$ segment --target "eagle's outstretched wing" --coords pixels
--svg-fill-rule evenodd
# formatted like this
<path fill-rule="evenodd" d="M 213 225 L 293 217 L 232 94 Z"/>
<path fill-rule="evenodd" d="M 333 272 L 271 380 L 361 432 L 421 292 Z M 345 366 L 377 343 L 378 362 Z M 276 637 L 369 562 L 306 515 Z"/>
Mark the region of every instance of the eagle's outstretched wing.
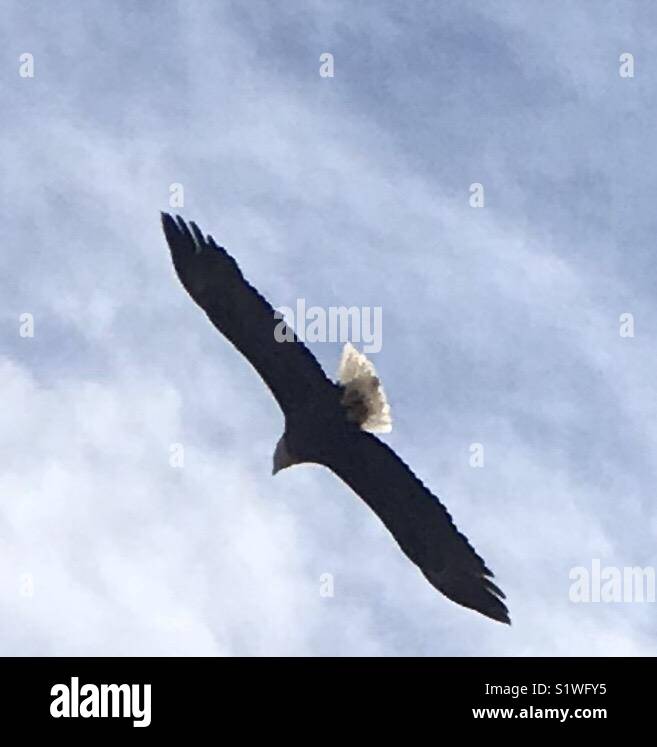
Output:
<path fill-rule="evenodd" d="M 183 285 L 194 300 L 206 313 L 212 323 L 251 363 L 268 386 L 285 414 L 311 399 L 315 400 L 335 387 L 310 351 L 295 337 L 290 340 L 292 330 L 286 330 L 284 321 L 261 295 L 246 281 L 234 259 L 209 236 L 204 236 L 193 221 L 188 225 L 179 216 L 175 221 L 170 215 L 162 213 L 162 224 L 176 271 Z"/>
<path fill-rule="evenodd" d="M 465 537 L 458 531 L 445 507 L 423 484 L 393 450 L 370 433 L 355 431 L 339 449 L 331 450 L 331 457 L 324 463 L 353 489 L 381 519 L 406 555 L 417 565 L 431 584 L 454 602 L 477 611 L 497 621 L 510 623 L 508 611 L 502 600 L 505 594 L 490 580 L 493 575 Z"/>

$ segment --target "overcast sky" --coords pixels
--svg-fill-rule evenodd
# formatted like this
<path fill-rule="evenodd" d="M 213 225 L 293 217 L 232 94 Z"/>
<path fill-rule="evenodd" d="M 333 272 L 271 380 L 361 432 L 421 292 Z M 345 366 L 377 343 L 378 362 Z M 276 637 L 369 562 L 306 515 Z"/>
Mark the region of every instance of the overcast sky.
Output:
<path fill-rule="evenodd" d="M 572 603 L 569 594 L 573 566 L 653 566 L 657 542 L 657 319 L 655 244 L 657 10 L 652 2 L 281 2 L 34 2 L 6 0 L 0 32 L 1 95 L 0 184 L 2 203 L 0 375 L 0 650 L 1 654 L 548 655 L 657 654 L 656 604 Z M 383 349 L 372 355 L 393 408 L 394 430 L 384 438 L 444 502 L 506 592 L 514 626 L 500 625 L 449 602 L 429 585 L 366 506 L 328 471 L 299 466 L 271 477 L 271 454 L 284 425 L 281 413 L 256 373 L 209 324 L 174 276 L 158 215 L 169 209 L 170 184 L 184 185 L 184 214 L 233 252 L 248 279 L 276 305 L 382 307 Z M 330 341 L 310 348 L 333 375 L 342 346 Z M 472 443 L 485 446 L 484 468 L 469 466 Z M 320 54 L 334 55 L 334 77 L 320 77 Z M 635 77 L 621 77 L 620 55 L 633 54 Z M 484 208 L 470 206 L 472 183 L 484 185 Z M 633 314 L 634 337 L 620 336 L 620 315 Z M 24 53 L 34 55 L 34 77 L 18 74 Z M 320 595 L 322 574 L 333 574 L 334 596 Z M 25 313 L 34 319 L 34 337 L 20 336 Z M 184 466 L 171 466 L 171 450 L 183 446 Z"/>

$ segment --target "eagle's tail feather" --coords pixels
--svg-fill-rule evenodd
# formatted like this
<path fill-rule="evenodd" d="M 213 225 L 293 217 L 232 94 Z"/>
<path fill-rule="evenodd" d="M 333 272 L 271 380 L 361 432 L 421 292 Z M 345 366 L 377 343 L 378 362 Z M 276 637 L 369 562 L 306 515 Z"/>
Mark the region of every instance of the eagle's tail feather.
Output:
<path fill-rule="evenodd" d="M 345 343 L 343 350 L 338 372 L 338 380 L 344 390 L 342 398 L 342 404 L 347 410 L 347 417 L 354 422 L 358 423 L 363 430 L 371 432 L 390 432 L 392 428 L 391 410 L 384 391 L 373 364 L 363 353 L 359 353 L 350 343 Z"/>

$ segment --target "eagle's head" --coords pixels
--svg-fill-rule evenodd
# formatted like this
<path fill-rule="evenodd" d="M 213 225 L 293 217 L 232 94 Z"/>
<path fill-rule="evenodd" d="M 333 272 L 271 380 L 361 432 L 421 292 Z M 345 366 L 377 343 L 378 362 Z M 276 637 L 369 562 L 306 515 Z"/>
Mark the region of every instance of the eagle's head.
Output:
<path fill-rule="evenodd" d="M 273 467 L 272 474 L 274 475 L 281 470 L 300 462 L 291 453 L 289 449 L 285 433 L 284 433 L 277 443 L 273 457 Z"/>

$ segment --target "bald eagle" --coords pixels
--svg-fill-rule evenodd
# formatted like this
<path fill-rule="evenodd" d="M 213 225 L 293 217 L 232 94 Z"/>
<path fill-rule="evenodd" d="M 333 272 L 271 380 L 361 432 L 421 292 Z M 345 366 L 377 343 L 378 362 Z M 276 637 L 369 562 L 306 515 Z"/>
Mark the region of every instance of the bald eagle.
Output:
<path fill-rule="evenodd" d="M 205 312 L 214 326 L 245 356 L 266 383 L 284 413 L 285 427 L 273 455 L 273 474 L 293 465 L 313 463 L 327 467 L 346 483 L 377 514 L 409 559 L 414 562 L 432 585 L 451 600 L 499 622 L 510 623 L 503 592 L 492 582 L 493 574 L 454 524 L 447 510 L 392 450 L 372 433 L 391 430 L 390 408 L 373 365 L 368 359 L 349 344 L 344 349 L 337 382 L 330 381 L 311 352 L 288 327 L 282 337 L 274 332 L 285 321 L 244 278 L 234 258 L 209 235 L 204 236 L 196 225 L 162 213 L 163 228 L 177 275 L 190 296 Z"/>

